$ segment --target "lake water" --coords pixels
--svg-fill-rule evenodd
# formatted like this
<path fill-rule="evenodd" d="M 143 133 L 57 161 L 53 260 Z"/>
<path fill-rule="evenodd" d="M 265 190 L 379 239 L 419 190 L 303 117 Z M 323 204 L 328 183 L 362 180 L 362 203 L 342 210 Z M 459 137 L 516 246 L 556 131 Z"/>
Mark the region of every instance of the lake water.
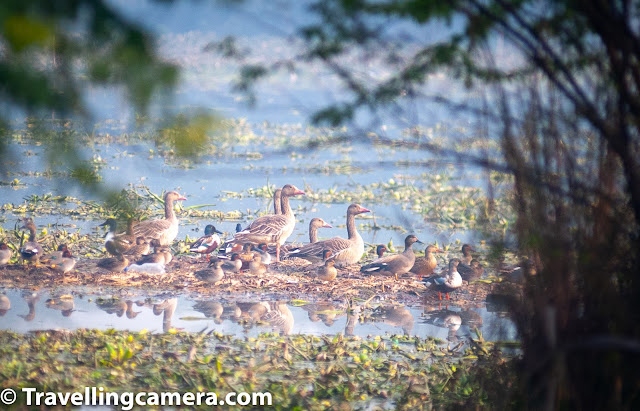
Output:
<path fill-rule="evenodd" d="M 453 304 L 401 306 L 374 303 L 365 308 L 355 304 L 349 307 L 346 301 L 321 301 L 315 302 L 263 300 L 239 297 L 231 299 L 211 297 L 203 298 L 192 295 L 145 295 L 133 290 L 127 292 L 73 288 L 59 288 L 39 291 L 7 289 L 0 296 L 0 328 L 23 333 L 36 330 L 93 328 L 138 331 L 145 329 L 151 332 L 161 333 L 174 329 L 191 332 L 212 331 L 239 337 L 254 337 L 263 332 L 275 332 L 283 334 L 328 335 L 343 334 L 349 336 L 405 335 L 438 338 L 451 344 L 466 340 L 478 327 L 486 340 L 516 340 L 515 328 L 504 311 L 490 311 L 483 305 L 465 310 Z"/>

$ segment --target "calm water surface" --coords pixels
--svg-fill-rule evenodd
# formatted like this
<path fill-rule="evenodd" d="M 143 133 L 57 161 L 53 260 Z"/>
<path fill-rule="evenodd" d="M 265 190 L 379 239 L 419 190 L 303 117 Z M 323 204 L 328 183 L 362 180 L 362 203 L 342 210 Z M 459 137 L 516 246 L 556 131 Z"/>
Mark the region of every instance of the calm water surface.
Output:
<path fill-rule="evenodd" d="M 490 311 L 484 305 L 464 310 L 454 304 L 403 306 L 375 303 L 368 309 L 355 305 L 351 307 L 344 301 L 325 301 L 313 302 L 264 300 L 208 296 L 204 298 L 188 295 L 167 295 L 145 296 L 141 294 L 122 295 L 122 292 L 94 291 L 61 288 L 37 291 L 8 289 L 0 293 L 0 328 L 23 333 L 36 330 L 93 328 L 137 331 L 144 330 L 161 333 L 173 328 L 191 332 L 212 331 L 239 337 L 254 337 L 264 332 L 277 332 L 283 334 L 334 335 L 339 333 L 363 337 L 389 334 L 434 337 L 450 342 L 465 340 L 475 328 L 479 329 L 487 340 L 514 340 L 516 336 L 513 324 L 502 311 Z"/>

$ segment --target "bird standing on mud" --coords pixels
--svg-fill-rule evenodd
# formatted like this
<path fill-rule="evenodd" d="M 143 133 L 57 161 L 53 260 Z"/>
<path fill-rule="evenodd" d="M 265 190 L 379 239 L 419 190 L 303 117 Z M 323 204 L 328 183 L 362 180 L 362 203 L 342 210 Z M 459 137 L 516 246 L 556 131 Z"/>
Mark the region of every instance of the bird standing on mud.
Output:
<path fill-rule="evenodd" d="M 23 220 L 22 229 L 28 229 L 30 233 L 28 241 L 24 243 L 20 249 L 20 254 L 24 261 L 30 263 L 34 263 L 37 267 L 40 257 L 42 256 L 43 250 L 42 246 L 39 243 L 36 238 L 36 228 L 32 218 L 28 218 Z"/>
<path fill-rule="evenodd" d="M 405 238 L 405 248 L 404 252 L 400 254 L 388 255 L 373 261 L 373 262 L 362 267 L 360 271 L 364 273 L 383 273 L 392 275 L 397 279 L 399 274 L 400 275 L 407 273 L 414 265 L 415 259 L 415 255 L 411 246 L 416 242 L 421 243 L 415 235 L 410 235 Z"/>

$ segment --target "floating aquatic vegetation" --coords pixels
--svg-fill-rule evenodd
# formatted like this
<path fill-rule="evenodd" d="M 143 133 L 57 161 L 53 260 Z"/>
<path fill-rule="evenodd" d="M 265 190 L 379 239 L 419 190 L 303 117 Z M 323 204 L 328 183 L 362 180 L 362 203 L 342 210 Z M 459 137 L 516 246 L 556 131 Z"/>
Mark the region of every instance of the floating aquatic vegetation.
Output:
<path fill-rule="evenodd" d="M 215 392 L 221 396 L 231 391 L 270 392 L 274 409 L 324 409 L 328 407 L 368 408 L 374 404 L 383 408 L 424 408 L 425 404 L 439 408 L 456 405 L 483 404 L 482 388 L 473 377 L 479 364 L 490 356 L 500 356 L 494 345 L 478 336 L 466 350 L 443 346 L 434 339 L 393 335 L 364 339 L 339 335 L 321 337 L 298 335 L 285 337 L 274 333 L 263 334 L 255 338 L 240 339 L 214 332 L 195 334 L 170 331 L 165 334 L 153 334 L 146 331 L 130 332 L 79 330 L 74 332 L 58 331 L 37 332 L 24 335 L 4 331 L 0 332 L 0 378 L 3 386 L 18 390 L 24 387 L 36 387 L 50 391 L 73 391 L 85 386 L 101 386 L 108 392 L 141 391 Z M 494 376 L 505 384 L 513 377 L 507 374 Z"/>

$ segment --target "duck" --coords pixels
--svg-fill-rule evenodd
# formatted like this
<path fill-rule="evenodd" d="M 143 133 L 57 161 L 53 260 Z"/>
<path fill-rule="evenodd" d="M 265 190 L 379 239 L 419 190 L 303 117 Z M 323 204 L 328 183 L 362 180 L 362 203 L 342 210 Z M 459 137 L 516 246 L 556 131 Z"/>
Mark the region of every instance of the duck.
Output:
<path fill-rule="evenodd" d="M 221 267 L 225 273 L 238 273 L 242 268 L 242 261 L 238 253 L 233 253 L 228 261 L 223 262 L 222 266 Z"/>
<path fill-rule="evenodd" d="M 260 243 L 256 249 L 254 249 L 254 253 L 256 253 L 260 255 L 261 256 L 261 260 L 263 264 L 268 265 L 272 263 L 273 259 L 269 251 L 268 247 L 266 243 Z"/>
<path fill-rule="evenodd" d="M 388 251 L 387 247 L 385 245 L 381 244 L 377 246 L 375 251 L 378 258 L 382 258 L 384 255 L 384 253 Z"/>
<path fill-rule="evenodd" d="M 430 245 L 426 247 L 424 256 L 416 258 L 413 266 L 410 271 L 410 272 L 420 276 L 428 276 L 432 275 L 434 271 L 437 266 L 437 260 L 433 253 L 442 252 L 439 248 L 434 245 Z"/>
<path fill-rule="evenodd" d="M 460 263 L 469 266 L 471 265 L 471 261 L 473 257 L 471 253 L 476 251 L 475 250 L 471 245 L 467 244 L 463 244 L 461 251 L 463 256 L 460 259 Z"/>
<path fill-rule="evenodd" d="M 0 245 L 0 267 L 7 265 L 12 256 L 12 251 L 9 247 L 6 242 L 1 242 Z"/>
<path fill-rule="evenodd" d="M 221 244 L 221 240 L 218 234 L 223 234 L 222 232 L 216 229 L 213 225 L 210 224 L 205 227 L 204 235 L 190 245 L 190 251 L 206 255 L 207 261 L 209 261 L 209 254 L 214 251 Z"/>
<path fill-rule="evenodd" d="M 527 258 L 524 258 L 519 266 L 514 267 L 504 274 L 503 275 L 503 280 L 508 282 L 521 284 L 525 282 L 527 278 L 534 277 L 537 273 L 536 265 L 533 261 Z"/>
<path fill-rule="evenodd" d="M 331 250 L 336 266 L 341 267 L 357 263 L 364 253 L 364 243 L 361 236 L 357 231 L 354 216 L 371 211 L 355 203 L 348 206 L 346 219 L 348 239 L 337 237 L 305 245 L 289 254 L 290 257 L 299 257 L 314 262 L 318 262 L 322 260 L 323 250 Z"/>
<path fill-rule="evenodd" d="M 136 258 L 140 258 L 141 256 L 149 254 L 150 250 L 151 250 L 151 246 L 147 240 L 144 237 L 140 236 L 136 238 L 135 245 L 132 246 L 122 254 Z"/>
<path fill-rule="evenodd" d="M 406 236 L 405 241 L 405 248 L 403 253 L 386 256 L 375 260 L 371 263 L 363 266 L 360 271 L 366 273 L 387 273 L 392 275 L 397 279 L 399 274 L 400 275 L 407 273 L 413 266 L 416 258 L 412 248 L 414 243 L 422 243 L 414 234 Z"/>
<path fill-rule="evenodd" d="M 165 215 L 164 219 L 149 220 L 140 222 L 134 227 L 134 234 L 136 237 L 141 236 L 152 239 L 158 239 L 161 245 L 169 245 L 177 236 L 179 228 L 179 221 L 174 212 L 174 202 L 187 199 L 175 191 L 169 191 L 164 196 L 164 209 Z"/>
<path fill-rule="evenodd" d="M 316 276 L 317 279 L 328 282 L 334 281 L 337 277 L 337 270 L 335 267 L 335 261 L 332 257 L 332 251 L 327 249 L 323 251 L 323 257 L 324 265 L 320 266 L 317 271 Z"/>
<path fill-rule="evenodd" d="M 263 242 L 269 244 L 276 244 L 276 261 L 280 261 L 280 248 L 291 234 L 294 229 L 296 220 L 289 204 L 289 198 L 298 195 L 305 195 L 304 191 L 300 190 L 293 185 L 289 184 L 282 187 L 281 197 L 282 215 L 268 215 L 260 217 L 252 222 L 245 230 L 235 234 L 235 242 L 246 243 L 259 244 Z"/>
<path fill-rule="evenodd" d="M 457 269 L 459 273 L 464 281 L 471 281 L 480 278 L 484 272 L 484 268 L 477 259 L 472 259 L 469 265 L 463 264 L 462 262 L 458 265 Z"/>
<path fill-rule="evenodd" d="M 65 274 L 71 271 L 75 267 L 76 263 L 76 259 L 71 254 L 70 250 L 67 249 L 63 251 L 61 258 L 55 258 L 51 259 L 49 267 L 56 272 L 60 274 Z"/>
<path fill-rule="evenodd" d="M 24 261 L 31 262 L 37 266 L 40 258 L 43 252 L 43 248 L 39 243 L 36 238 L 36 228 L 32 218 L 28 218 L 23 220 L 22 229 L 28 229 L 30 233 L 28 241 L 21 246 L 20 250 L 20 254 Z"/>
<path fill-rule="evenodd" d="M 120 254 L 114 257 L 105 258 L 99 261 L 97 264 L 98 267 L 102 268 L 115 273 L 118 272 L 122 272 L 129 265 L 129 261 L 126 256 Z"/>
<path fill-rule="evenodd" d="M 127 269 L 135 272 L 156 273 L 164 273 L 164 267 L 172 261 L 173 255 L 168 247 L 160 244 L 160 240 L 154 238 L 151 242 L 151 244 L 154 248 L 154 252 L 146 255 L 141 258 L 129 267 Z"/>
<path fill-rule="evenodd" d="M 242 269 L 247 269 L 249 266 L 254 257 L 253 246 L 251 243 L 245 243 L 243 246 L 241 251 L 236 251 L 242 261 L 243 265 Z"/>
<path fill-rule="evenodd" d="M 251 273 L 255 275 L 261 275 L 267 272 L 267 267 L 266 265 L 262 263 L 262 259 L 261 255 L 257 254 L 255 254 L 252 261 L 250 262 L 249 267 Z"/>
<path fill-rule="evenodd" d="M 68 248 L 67 244 L 60 244 L 56 249 L 56 251 L 53 251 L 41 257 L 41 262 L 42 262 L 46 263 L 51 261 L 52 260 L 58 260 L 62 258 L 64 253 L 64 251 L 68 250 Z"/>
<path fill-rule="evenodd" d="M 212 284 L 214 284 L 218 282 L 224 278 L 224 271 L 222 268 L 223 260 L 215 259 L 209 263 L 209 268 L 202 270 L 194 272 L 194 275 L 198 280 Z"/>
<path fill-rule="evenodd" d="M 282 195 L 282 188 L 279 188 L 274 191 L 274 196 L 273 200 L 274 204 L 274 215 L 282 215 L 282 206 L 281 201 Z"/>
<path fill-rule="evenodd" d="M 430 288 L 439 291 L 439 300 L 442 300 L 442 293 L 445 292 L 447 300 L 449 300 L 449 293 L 455 291 L 463 285 L 462 278 L 457 270 L 460 260 L 456 258 L 450 260 L 448 274 L 444 276 L 433 276 L 425 278 L 422 281 L 426 283 Z"/>
<path fill-rule="evenodd" d="M 105 248 L 109 254 L 116 256 L 125 252 L 136 244 L 136 238 L 133 234 L 133 228 L 134 220 L 130 218 L 127 230 L 125 233 L 117 234 L 117 220 L 114 218 L 109 218 L 99 226 L 108 226 L 108 230 L 105 236 Z"/>

